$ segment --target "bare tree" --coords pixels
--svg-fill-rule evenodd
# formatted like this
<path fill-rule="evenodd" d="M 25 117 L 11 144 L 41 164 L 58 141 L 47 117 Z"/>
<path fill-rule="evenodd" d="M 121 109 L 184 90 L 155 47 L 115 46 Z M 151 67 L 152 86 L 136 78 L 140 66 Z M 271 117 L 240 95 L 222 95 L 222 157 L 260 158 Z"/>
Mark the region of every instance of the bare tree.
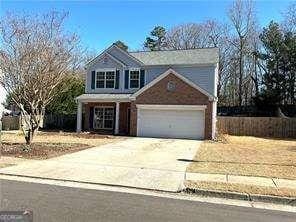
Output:
<path fill-rule="evenodd" d="M 284 19 L 283 26 L 287 31 L 296 32 L 296 3 L 294 2 L 293 1 L 283 13 Z"/>
<path fill-rule="evenodd" d="M 213 20 L 209 20 L 204 23 L 203 22 L 203 27 L 204 39 L 205 37 L 207 43 L 206 44 L 207 47 L 218 47 L 219 49 L 219 69 L 218 76 L 217 95 L 219 99 L 219 104 L 221 104 L 225 103 L 225 96 L 222 95 L 224 90 L 227 89 L 227 84 L 229 77 L 230 79 L 229 72 L 229 68 L 230 64 L 233 54 L 233 46 L 229 43 L 228 39 L 230 38 L 229 27 L 225 24 L 223 24 Z"/>
<path fill-rule="evenodd" d="M 80 50 L 79 45 L 79 39 L 77 35 L 65 33 L 63 26 L 67 13 L 61 13 L 53 11 L 47 14 L 30 16 L 24 15 L 8 14 L 1 19 L 0 30 L 2 44 L 0 54 L 0 67 L 2 74 L 0 81 L 4 88 L 11 97 L 13 101 L 19 108 L 24 121 L 23 130 L 25 137 L 26 143 L 30 144 L 36 131 L 37 131 L 44 114 L 46 105 L 50 103 L 55 96 L 57 86 L 63 81 L 66 75 L 78 68 L 80 63 L 76 53 Z"/>
<path fill-rule="evenodd" d="M 229 35 L 229 31 L 226 25 L 213 20 L 209 20 L 202 23 L 192 23 L 182 24 L 174 27 L 169 30 L 166 35 L 167 47 L 169 49 L 189 49 L 211 47 L 219 47 L 219 74 L 217 92 L 219 98 L 221 93 L 223 87 L 226 88 L 225 85 L 226 80 L 229 76 L 228 69 L 230 58 L 232 54 L 231 50 L 232 46 L 228 41 Z M 219 102 L 223 101 L 223 99 L 221 100 L 219 99 Z"/>
<path fill-rule="evenodd" d="M 236 0 L 231 7 L 228 14 L 230 20 L 233 26 L 234 30 L 236 34 L 233 38 L 230 39 L 232 44 L 236 47 L 237 51 L 238 61 L 239 65 L 238 80 L 239 78 L 238 85 L 238 105 L 242 107 L 243 95 L 243 89 L 244 67 L 245 63 L 244 59 L 246 54 L 247 48 L 248 39 L 254 28 L 255 20 L 253 4 L 252 0 Z"/>
<path fill-rule="evenodd" d="M 182 24 L 174 27 L 169 30 L 166 35 L 166 42 L 167 48 L 172 49 L 193 49 L 195 48 L 206 47 L 207 43 L 207 39 L 205 37 L 204 39 L 203 26 L 202 24 L 194 23 L 185 23 L 187 24 Z"/>

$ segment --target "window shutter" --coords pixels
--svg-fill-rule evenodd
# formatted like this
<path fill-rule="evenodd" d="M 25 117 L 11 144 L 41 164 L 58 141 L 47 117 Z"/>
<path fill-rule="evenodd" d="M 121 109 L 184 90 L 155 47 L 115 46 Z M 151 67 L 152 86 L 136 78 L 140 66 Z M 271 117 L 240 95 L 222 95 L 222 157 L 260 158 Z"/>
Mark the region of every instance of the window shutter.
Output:
<path fill-rule="evenodd" d="M 129 82 L 128 84 L 129 78 L 129 70 L 125 70 L 125 89 L 128 89 Z"/>
<path fill-rule="evenodd" d="M 94 113 L 94 107 L 90 107 L 89 110 L 89 129 L 92 130 L 93 129 L 93 125 Z"/>
<path fill-rule="evenodd" d="M 91 74 L 91 89 L 95 89 L 95 71 L 92 71 Z"/>
<path fill-rule="evenodd" d="M 145 83 L 145 71 L 146 70 L 142 69 L 140 71 L 140 87 L 141 89 L 144 85 Z"/>
<path fill-rule="evenodd" d="M 116 74 L 115 85 L 115 89 L 119 89 L 120 73 L 120 70 L 116 70 Z"/>

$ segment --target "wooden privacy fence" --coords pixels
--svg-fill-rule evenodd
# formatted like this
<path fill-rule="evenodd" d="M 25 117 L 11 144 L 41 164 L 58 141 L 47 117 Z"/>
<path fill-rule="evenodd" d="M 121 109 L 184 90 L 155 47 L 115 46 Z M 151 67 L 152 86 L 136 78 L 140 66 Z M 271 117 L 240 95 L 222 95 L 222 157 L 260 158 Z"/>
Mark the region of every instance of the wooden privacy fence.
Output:
<path fill-rule="evenodd" d="M 3 116 L 2 119 L 2 129 L 5 130 L 16 130 L 20 129 L 21 123 L 20 117 L 18 116 Z"/>
<path fill-rule="evenodd" d="M 53 130 L 60 129 L 60 130 L 75 131 L 76 129 L 76 115 L 54 115 L 50 114 L 45 116 L 43 120 L 42 119 L 40 124 L 40 128 Z M 2 121 L 2 129 L 5 130 L 17 130 L 21 129 L 22 118 L 19 116 L 3 116 Z"/>
<path fill-rule="evenodd" d="M 219 133 L 224 133 L 232 135 L 250 136 L 267 137 L 292 138 L 296 138 L 296 118 L 288 118 L 266 117 L 218 117 L 217 128 Z"/>

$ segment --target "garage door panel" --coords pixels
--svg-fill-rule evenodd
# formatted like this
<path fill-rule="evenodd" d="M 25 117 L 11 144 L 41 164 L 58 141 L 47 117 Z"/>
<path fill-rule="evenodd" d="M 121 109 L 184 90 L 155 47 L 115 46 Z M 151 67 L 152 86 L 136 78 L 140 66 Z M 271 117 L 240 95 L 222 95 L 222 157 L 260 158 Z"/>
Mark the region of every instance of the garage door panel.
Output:
<path fill-rule="evenodd" d="M 164 110 L 142 109 L 138 109 L 138 136 L 154 137 L 177 138 L 200 139 L 204 138 L 204 111 L 200 110 Z"/>

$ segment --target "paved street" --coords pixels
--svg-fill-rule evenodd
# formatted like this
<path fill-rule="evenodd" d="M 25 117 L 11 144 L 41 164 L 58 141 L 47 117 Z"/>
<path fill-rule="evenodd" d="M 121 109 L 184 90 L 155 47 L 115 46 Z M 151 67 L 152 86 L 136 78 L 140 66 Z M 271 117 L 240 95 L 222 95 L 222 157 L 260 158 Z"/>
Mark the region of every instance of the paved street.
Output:
<path fill-rule="evenodd" d="M 183 183 L 188 162 L 180 161 L 180 159 L 192 159 L 199 147 L 201 141 L 193 140 L 169 139 L 145 138 L 129 138 L 123 141 L 103 145 L 98 147 L 87 149 L 77 152 L 46 160 L 24 162 L 14 166 L 0 169 L 0 173 L 15 175 L 64 180 L 93 183 L 125 186 L 149 189 L 175 192 L 181 189 Z"/>
<path fill-rule="evenodd" d="M 73 222 L 89 221 L 87 222 L 108 221 L 113 222 L 117 221 L 128 222 L 168 221 L 173 222 L 177 221 L 220 222 L 250 221 L 255 222 L 289 222 L 287 221 L 295 222 L 296 218 L 296 214 L 285 212 L 258 209 L 254 208 L 233 206 L 218 204 L 205 203 L 201 202 L 143 195 L 102 190 L 96 190 L 66 187 L 51 185 L 14 181 L 10 181 L 1 179 L 0 184 L 1 210 L 19 210 L 30 209 L 34 211 L 34 221 L 50 222 L 69 221 Z"/>

